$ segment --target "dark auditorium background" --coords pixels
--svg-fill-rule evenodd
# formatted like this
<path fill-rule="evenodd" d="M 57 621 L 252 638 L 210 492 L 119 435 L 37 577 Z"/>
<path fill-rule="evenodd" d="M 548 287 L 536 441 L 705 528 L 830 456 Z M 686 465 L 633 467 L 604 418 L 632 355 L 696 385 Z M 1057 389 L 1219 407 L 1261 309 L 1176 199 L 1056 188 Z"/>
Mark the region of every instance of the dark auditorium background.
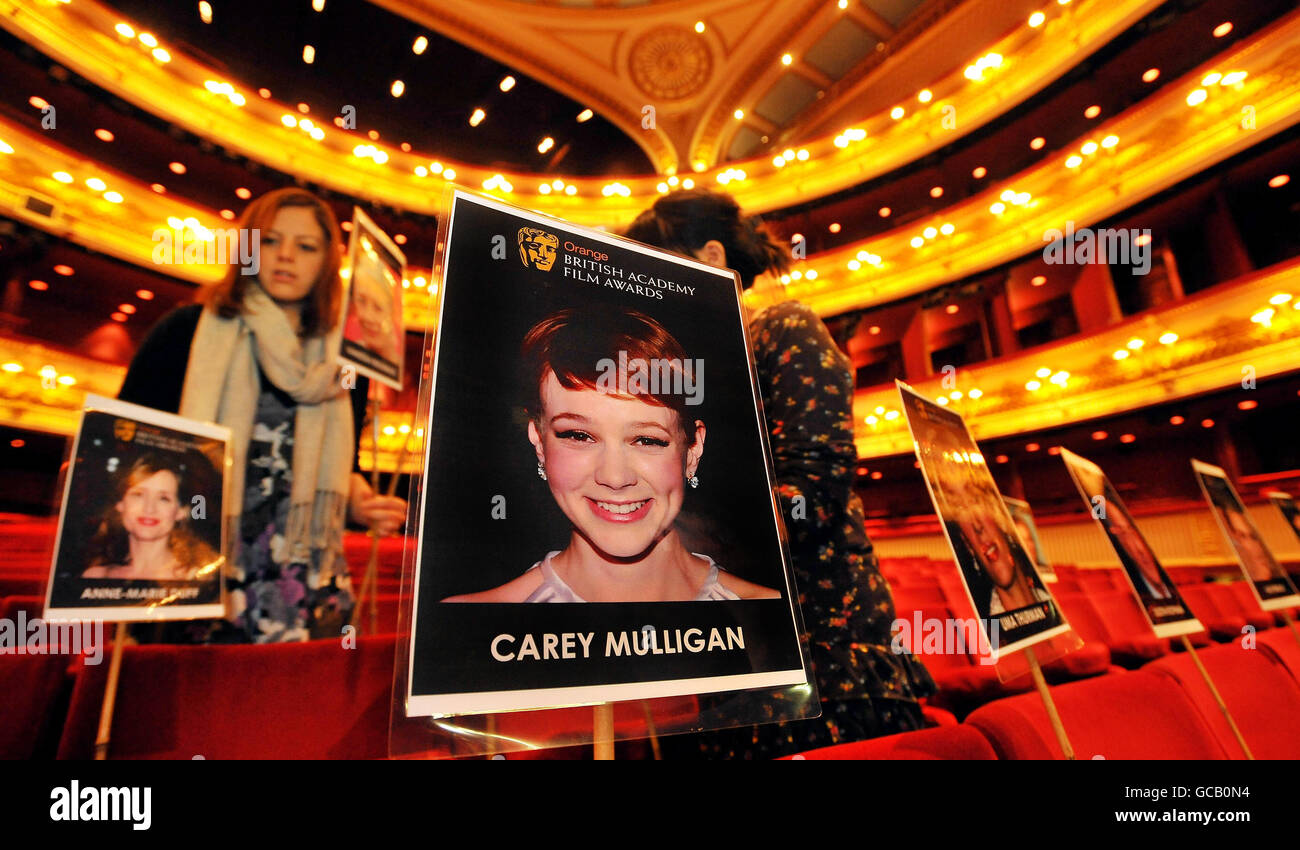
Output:
<path fill-rule="evenodd" d="M 1244 759 L 1244 750 L 1179 642 L 1150 634 L 1116 560 L 1065 469 L 1062 446 L 1103 468 L 1206 631 L 1193 641 L 1256 758 L 1300 758 L 1300 640 L 1290 612 L 1260 610 L 1192 475 L 1190 457 L 1223 467 L 1278 561 L 1300 574 L 1300 538 L 1264 494 L 1300 491 L 1300 18 L 1291 0 L 707 0 L 209 0 L 0 0 L 0 618 L 40 614 L 58 510 L 60 474 L 86 393 L 115 397 L 133 353 L 155 321 L 222 277 L 217 265 L 157 262 L 158 233 L 193 241 L 236 220 L 250 200 L 278 187 L 303 186 L 326 200 L 342 222 L 360 205 L 405 251 L 406 374 L 421 376 L 427 335 L 436 334 L 438 228 L 445 187 L 455 184 L 580 224 L 620 231 L 660 196 L 689 186 L 723 189 L 796 250 L 793 269 L 744 293 L 750 311 L 792 298 L 814 309 L 852 363 L 856 492 L 900 618 L 968 616 L 968 603 L 916 461 L 894 379 L 965 416 L 1002 493 L 1029 502 L 1059 580 L 1050 586 L 1084 646 L 1044 667 L 1079 757 Z M 402 597 L 403 538 L 383 543 L 374 609 L 360 613 L 361 652 L 341 662 L 314 641 L 253 664 L 259 647 L 200 647 L 185 661 L 163 644 L 128 648 L 111 757 L 190 758 L 225 740 L 219 757 L 387 758 L 393 660 L 410 597 Z M 1061 758 L 1030 677 L 1004 682 L 969 655 L 922 656 L 940 689 L 926 704 L 935 729 L 858 745 L 838 757 Z M 0 656 L 0 678 L 29 697 L 0 706 L 0 758 L 91 758 L 106 670 L 57 660 Z M 416 380 L 389 400 L 377 446 L 370 428 L 360 438 L 359 467 L 410 480 L 419 451 L 396 469 L 404 442 L 422 447 Z M 269 684 L 246 699 L 212 694 L 253 665 Z M 371 546 L 363 528 L 348 528 L 346 550 L 357 583 Z M 1092 239 L 1090 255 L 1053 250 L 1053 229 Z M 619 757 L 653 758 L 649 744 L 626 742 Z M 314 725 L 299 727 L 308 696 Z"/>

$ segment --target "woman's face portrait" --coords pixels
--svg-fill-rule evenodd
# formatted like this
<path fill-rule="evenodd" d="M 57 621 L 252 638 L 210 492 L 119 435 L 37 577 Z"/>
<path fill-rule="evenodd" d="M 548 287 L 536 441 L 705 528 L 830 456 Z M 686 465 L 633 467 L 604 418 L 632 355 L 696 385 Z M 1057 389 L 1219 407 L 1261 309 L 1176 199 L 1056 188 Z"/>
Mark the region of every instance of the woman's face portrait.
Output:
<path fill-rule="evenodd" d="M 167 538 L 187 513 L 187 508 L 179 503 L 179 483 L 174 473 L 167 470 L 160 470 L 140 480 L 128 488 L 121 501 L 115 506 L 120 516 L 121 522 L 128 535 L 138 541 L 149 541 Z"/>
<path fill-rule="evenodd" d="M 1140 534 L 1123 511 L 1116 508 L 1107 511 L 1106 523 L 1110 531 L 1126 554 L 1132 559 L 1147 582 L 1156 587 L 1165 587 L 1164 583 L 1157 568 L 1154 555 Z"/>
<path fill-rule="evenodd" d="M 388 356 L 392 354 L 394 347 L 394 309 L 392 292 L 380 281 L 368 274 L 360 274 L 355 277 L 352 293 L 352 310 L 360 329 L 361 337 L 358 341 L 369 350 Z"/>
<path fill-rule="evenodd" d="M 703 451 L 705 429 L 701 422 L 694 423 L 695 444 L 689 448 L 676 412 L 664 406 L 592 389 L 567 389 L 549 370 L 541 386 L 542 411 L 537 422 L 530 422 L 528 432 L 556 502 L 577 531 L 597 550 L 614 558 L 637 558 L 652 549 L 671 529 L 684 501 L 685 478 L 694 474 Z"/>
<path fill-rule="evenodd" d="M 1270 556 L 1256 537 L 1246 517 L 1237 511 L 1229 509 L 1224 512 L 1227 521 L 1226 525 L 1234 543 L 1254 581 L 1266 581 L 1273 577 Z"/>
<path fill-rule="evenodd" d="M 278 302 L 292 303 L 301 301 L 309 296 L 319 278 L 326 259 L 326 238 L 313 209 L 305 206 L 285 206 L 277 212 L 271 228 L 260 234 L 258 280 L 269 296 Z"/>

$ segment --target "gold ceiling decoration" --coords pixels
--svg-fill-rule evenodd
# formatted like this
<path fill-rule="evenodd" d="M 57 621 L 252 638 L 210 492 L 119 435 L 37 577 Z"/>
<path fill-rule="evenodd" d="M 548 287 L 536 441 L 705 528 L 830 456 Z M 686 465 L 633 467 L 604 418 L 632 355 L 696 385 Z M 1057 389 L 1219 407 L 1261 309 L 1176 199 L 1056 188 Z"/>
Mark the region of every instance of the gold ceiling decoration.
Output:
<path fill-rule="evenodd" d="M 632 46 L 628 62 L 631 76 L 637 88 L 649 97 L 676 101 L 689 97 L 696 93 L 708 83 L 712 73 L 712 59 L 709 48 L 694 32 L 683 27 L 662 26 L 642 34 Z"/>
<path fill-rule="evenodd" d="M 776 81 L 782 49 L 830 26 L 839 9 L 835 3 L 714 0 L 691 7 L 705 31 L 689 33 L 707 45 L 712 71 L 704 85 L 689 96 L 652 104 L 631 79 L 629 61 L 637 33 L 683 22 L 677 4 L 610 10 L 504 7 L 499 0 L 383 0 L 383 5 L 530 74 L 598 111 L 643 145 L 661 172 L 705 185 L 724 183 L 746 209 L 760 213 L 824 196 L 906 165 L 992 120 L 1065 73 L 1080 55 L 1096 50 L 1155 6 L 1160 0 L 1083 0 L 1053 9 L 1047 24 L 1033 29 L 1022 21 L 996 43 L 970 47 L 970 61 L 993 50 L 1007 59 L 996 73 L 977 83 L 955 69 L 932 83 L 935 99 L 898 120 L 885 111 L 861 116 L 861 139 L 843 146 L 840 134 L 806 140 L 807 157 L 778 167 L 766 155 L 732 162 L 725 169 L 689 163 L 678 153 L 696 146 L 711 160 L 724 138 L 698 134 L 715 115 L 735 112 L 733 85 L 753 79 L 759 87 Z M 416 213 L 437 214 L 447 183 L 486 188 L 503 199 L 583 224 L 622 228 L 672 185 L 658 176 L 581 178 L 493 170 L 440 157 L 436 151 L 402 151 L 297 112 L 296 106 L 258 97 L 249 81 L 225 81 L 226 73 L 165 44 L 151 54 L 117 31 L 122 16 L 93 0 L 65 4 L 30 0 L 0 0 L 0 25 L 94 83 L 184 129 L 256 161 L 365 201 L 374 200 Z M 680 88 L 683 69 L 692 78 L 695 57 L 663 78 Z M 1001 0 L 969 0 L 958 11 L 979 7 L 995 15 Z M 909 49 L 927 64 L 922 36 Z M 605 192 L 612 181 L 628 189 L 626 194 Z M 655 106 L 654 122 L 645 122 L 644 106 Z M 565 184 L 562 192 L 550 189 L 557 179 Z M 747 176 L 727 182 L 737 169 Z"/>

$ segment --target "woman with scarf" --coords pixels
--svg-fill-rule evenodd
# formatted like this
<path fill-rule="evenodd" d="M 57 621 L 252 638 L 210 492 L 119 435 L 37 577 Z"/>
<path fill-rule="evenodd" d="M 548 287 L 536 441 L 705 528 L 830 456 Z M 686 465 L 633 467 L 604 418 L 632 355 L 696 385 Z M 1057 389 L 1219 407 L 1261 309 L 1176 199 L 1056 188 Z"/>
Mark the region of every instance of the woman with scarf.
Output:
<path fill-rule="evenodd" d="M 184 637 L 199 641 L 267 643 L 339 636 L 354 604 L 342 543 L 346 519 L 389 535 L 405 521 L 405 501 L 375 494 L 354 466 L 368 386 L 364 378 L 349 392 L 331 352 L 340 330 L 342 239 L 335 216 L 325 203 L 304 189 L 286 188 L 268 193 L 249 204 L 237 226 L 257 236 L 257 262 L 246 269 L 234 262 L 222 282 L 199 293 L 200 304 L 179 307 L 160 320 L 136 352 L 118 398 L 198 420 L 216 422 L 232 429 L 233 465 L 228 471 L 227 550 L 234 555 L 227 567 L 228 619 L 190 624 Z"/>

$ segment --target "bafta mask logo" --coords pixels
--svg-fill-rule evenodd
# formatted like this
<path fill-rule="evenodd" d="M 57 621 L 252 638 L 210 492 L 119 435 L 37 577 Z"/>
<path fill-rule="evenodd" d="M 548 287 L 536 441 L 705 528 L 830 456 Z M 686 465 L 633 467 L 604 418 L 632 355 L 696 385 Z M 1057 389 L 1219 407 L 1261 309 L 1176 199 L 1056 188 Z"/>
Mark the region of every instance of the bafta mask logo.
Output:
<path fill-rule="evenodd" d="M 558 246 L 558 238 L 537 228 L 525 227 L 518 230 L 518 242 L 522 264 L 528 267 L 544 271 L 550 271 L 554 264 L 556 258 Z"/>
<path fill-rule="evenodd" d="M 124 419 L 116 419 L 114 423 L 114 435 L 119 441 L 126 442 L 132 441 L 135 435 L 137 426 L 135 421 Z"/>

